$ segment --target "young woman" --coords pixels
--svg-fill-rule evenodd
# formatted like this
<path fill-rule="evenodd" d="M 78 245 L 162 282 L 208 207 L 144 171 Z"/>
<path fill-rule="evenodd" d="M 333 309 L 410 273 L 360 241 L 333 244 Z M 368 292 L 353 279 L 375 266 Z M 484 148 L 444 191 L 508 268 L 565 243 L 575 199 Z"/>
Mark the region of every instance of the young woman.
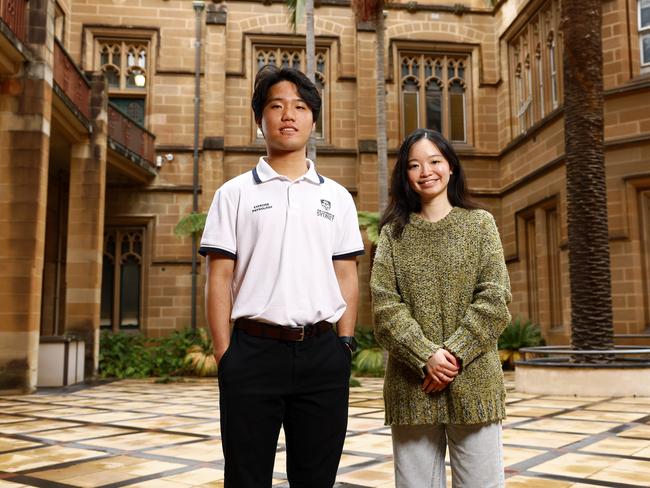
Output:
<path fill-rule="evenodd" d="M 468 201 L 464 174 L 458 158 L 450 144 L 437 132 L 419 128 L 408 136 L 401 146 L 391 180 L 391 201 L 382 218 L 381 231 L 373 266 L 371 284 L 374 308 L 376 338 L 389 352 L 384 389 L 386 420 L 392 430 L 397 488 L 445 487 L 445 450 L 449 444 L 453 486 L 457 488 L 488 488 L 504 486 L 501 421 L 505 416 L 505 391 L 497 347 L 498 337 L 511 318 L 507 306 L 511 298 L 509 280 L 497 227 L 491 214 L 477 208 Z"/>

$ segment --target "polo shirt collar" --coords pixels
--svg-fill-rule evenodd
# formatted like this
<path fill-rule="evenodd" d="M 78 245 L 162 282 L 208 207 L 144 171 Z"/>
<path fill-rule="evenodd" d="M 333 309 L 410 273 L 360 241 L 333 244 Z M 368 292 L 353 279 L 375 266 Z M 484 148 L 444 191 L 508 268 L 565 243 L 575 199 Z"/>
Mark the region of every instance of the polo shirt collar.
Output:
<path fill-rule="evenodd" d="M 257 165 L 253 170 L 253 177 L 256 184 L 262 183 L 274 179 L 280 179 L 285 178 L 278 174 L 268 163 L 264 157 L 260 157 Z M 316 172 L 315 165 L 310 159 L 306 159 L 308 167 L 307 171 L 300 179 L 304 179 L 316 184 L 320 184 L 324 183 L 324 178 Z"/>

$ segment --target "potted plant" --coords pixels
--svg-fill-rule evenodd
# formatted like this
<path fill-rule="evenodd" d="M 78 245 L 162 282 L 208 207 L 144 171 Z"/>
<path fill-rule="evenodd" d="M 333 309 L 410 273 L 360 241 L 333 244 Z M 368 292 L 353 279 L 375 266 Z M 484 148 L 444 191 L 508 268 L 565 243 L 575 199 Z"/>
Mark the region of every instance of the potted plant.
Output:
<path fill-rule="evenodd" d="M 211 338 L 204 328 L 197 329 L 197 343 L 190 346 L 187 350 L 184 361 L 187 370 L 192 373 L 198 376 L 216 376 L 217 372 L 217 365 L 213 350 Z"/>
<path fill-rule="evenodd" d="M 503 366 L 508 369 L 513 369 L 515 361 L 521 359 L 521 354 L 519 351 L 521 348 L 539 346 L 544 344 L 544 340 L 542 337 L 540 327 L 529 320 L 524 321 L 518 317 L 511 322 L 504 330 L 498 340 L 498 346 L 500 359 Z"/>

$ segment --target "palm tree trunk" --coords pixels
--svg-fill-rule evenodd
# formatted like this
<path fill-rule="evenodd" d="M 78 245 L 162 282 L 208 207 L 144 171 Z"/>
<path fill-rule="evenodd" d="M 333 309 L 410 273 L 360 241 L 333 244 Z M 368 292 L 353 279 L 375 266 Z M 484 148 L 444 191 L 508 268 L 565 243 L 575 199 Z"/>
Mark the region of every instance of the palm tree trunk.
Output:
<path fill-rule="evenodd" d="M 315 84 L 315 38 L 314 15 L 314 0 L 305 0 L 306 39 L 306 76 Z M 308 144 L 307 153 L 307 157 L 313 161 L 315 161 L 316 155 L 316 141 L 313 131 Z"/>
<path fill-rule="evenodd" d="M 376 38 L 376 119 L 378 189 L 378 210 L 381 214 L 386 207 L 388 200 L 387 142 L 385 88 L 384 56 L 385 48 L 385 32 L 383 6 L 385 0 L 352 0 L 352 5 L 357 21 L 367 22 L 372 20 L 375 24 Z"/>
<path fill-rule="evenodd" d="M 383 9 L 381 7 L 377 13 L 376 22 L 376 62 L 377 76 L 376 85 L 377 149 L 378 193 L 378 200 L 379 212 L 383 212 L 387 205 L 388 201 L 388 182 L 387 159 L 387 144 L 386 113 L 385 92 L 386 94 L 385 81 L 384 63 L 385 31 Z"/>
<path fill-rule="evenodd" d="M 572 347 L 576 349 L 611 349 L 613 345 L 613 329 L 606 184 L 604 151 L 602 41 L 601 33 L 602 23 L 601 0 L 563 0 L 562 5 L 562 24 L 564 28 L 564 110 L 570 275 Z M 592 359 L 601 362 L 608 359 L 604 354 Z M 583 360 L 577 357 L 573 360 Z"/>

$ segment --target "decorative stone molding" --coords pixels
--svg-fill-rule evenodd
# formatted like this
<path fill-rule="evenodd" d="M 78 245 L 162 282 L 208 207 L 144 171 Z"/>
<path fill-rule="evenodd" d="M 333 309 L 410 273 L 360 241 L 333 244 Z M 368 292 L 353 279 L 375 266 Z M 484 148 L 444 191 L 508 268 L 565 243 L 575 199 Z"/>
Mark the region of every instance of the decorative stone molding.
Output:
<path fill-rule="evenodd" d="M 375 140 L 360 140 L 359 139 L 358 144 L 359 153 L 376 153 L 377 151 L 377 141 Z"/>
<path fill-rule="evenodd" d="M 360 21 L 358 22 L 357 23 L 357 31 L 364 32 L 375 32 L 376 30 L 376 26 L 374 22 L 370 21 Z"/>
<path fill-rule="evenodd" d="M 208 25 L 226 25 L 227 21 L 227 6 L 224 4 L 214 5 L 216 4 L 210 4 L 207 6 L 206 23 Z"/>
<path fill-rule="evenodd" d="M 224 136 L 213 136 L 211 137 L 205 137 L 203 141 L 203 150 L 224 150 Z"/>

